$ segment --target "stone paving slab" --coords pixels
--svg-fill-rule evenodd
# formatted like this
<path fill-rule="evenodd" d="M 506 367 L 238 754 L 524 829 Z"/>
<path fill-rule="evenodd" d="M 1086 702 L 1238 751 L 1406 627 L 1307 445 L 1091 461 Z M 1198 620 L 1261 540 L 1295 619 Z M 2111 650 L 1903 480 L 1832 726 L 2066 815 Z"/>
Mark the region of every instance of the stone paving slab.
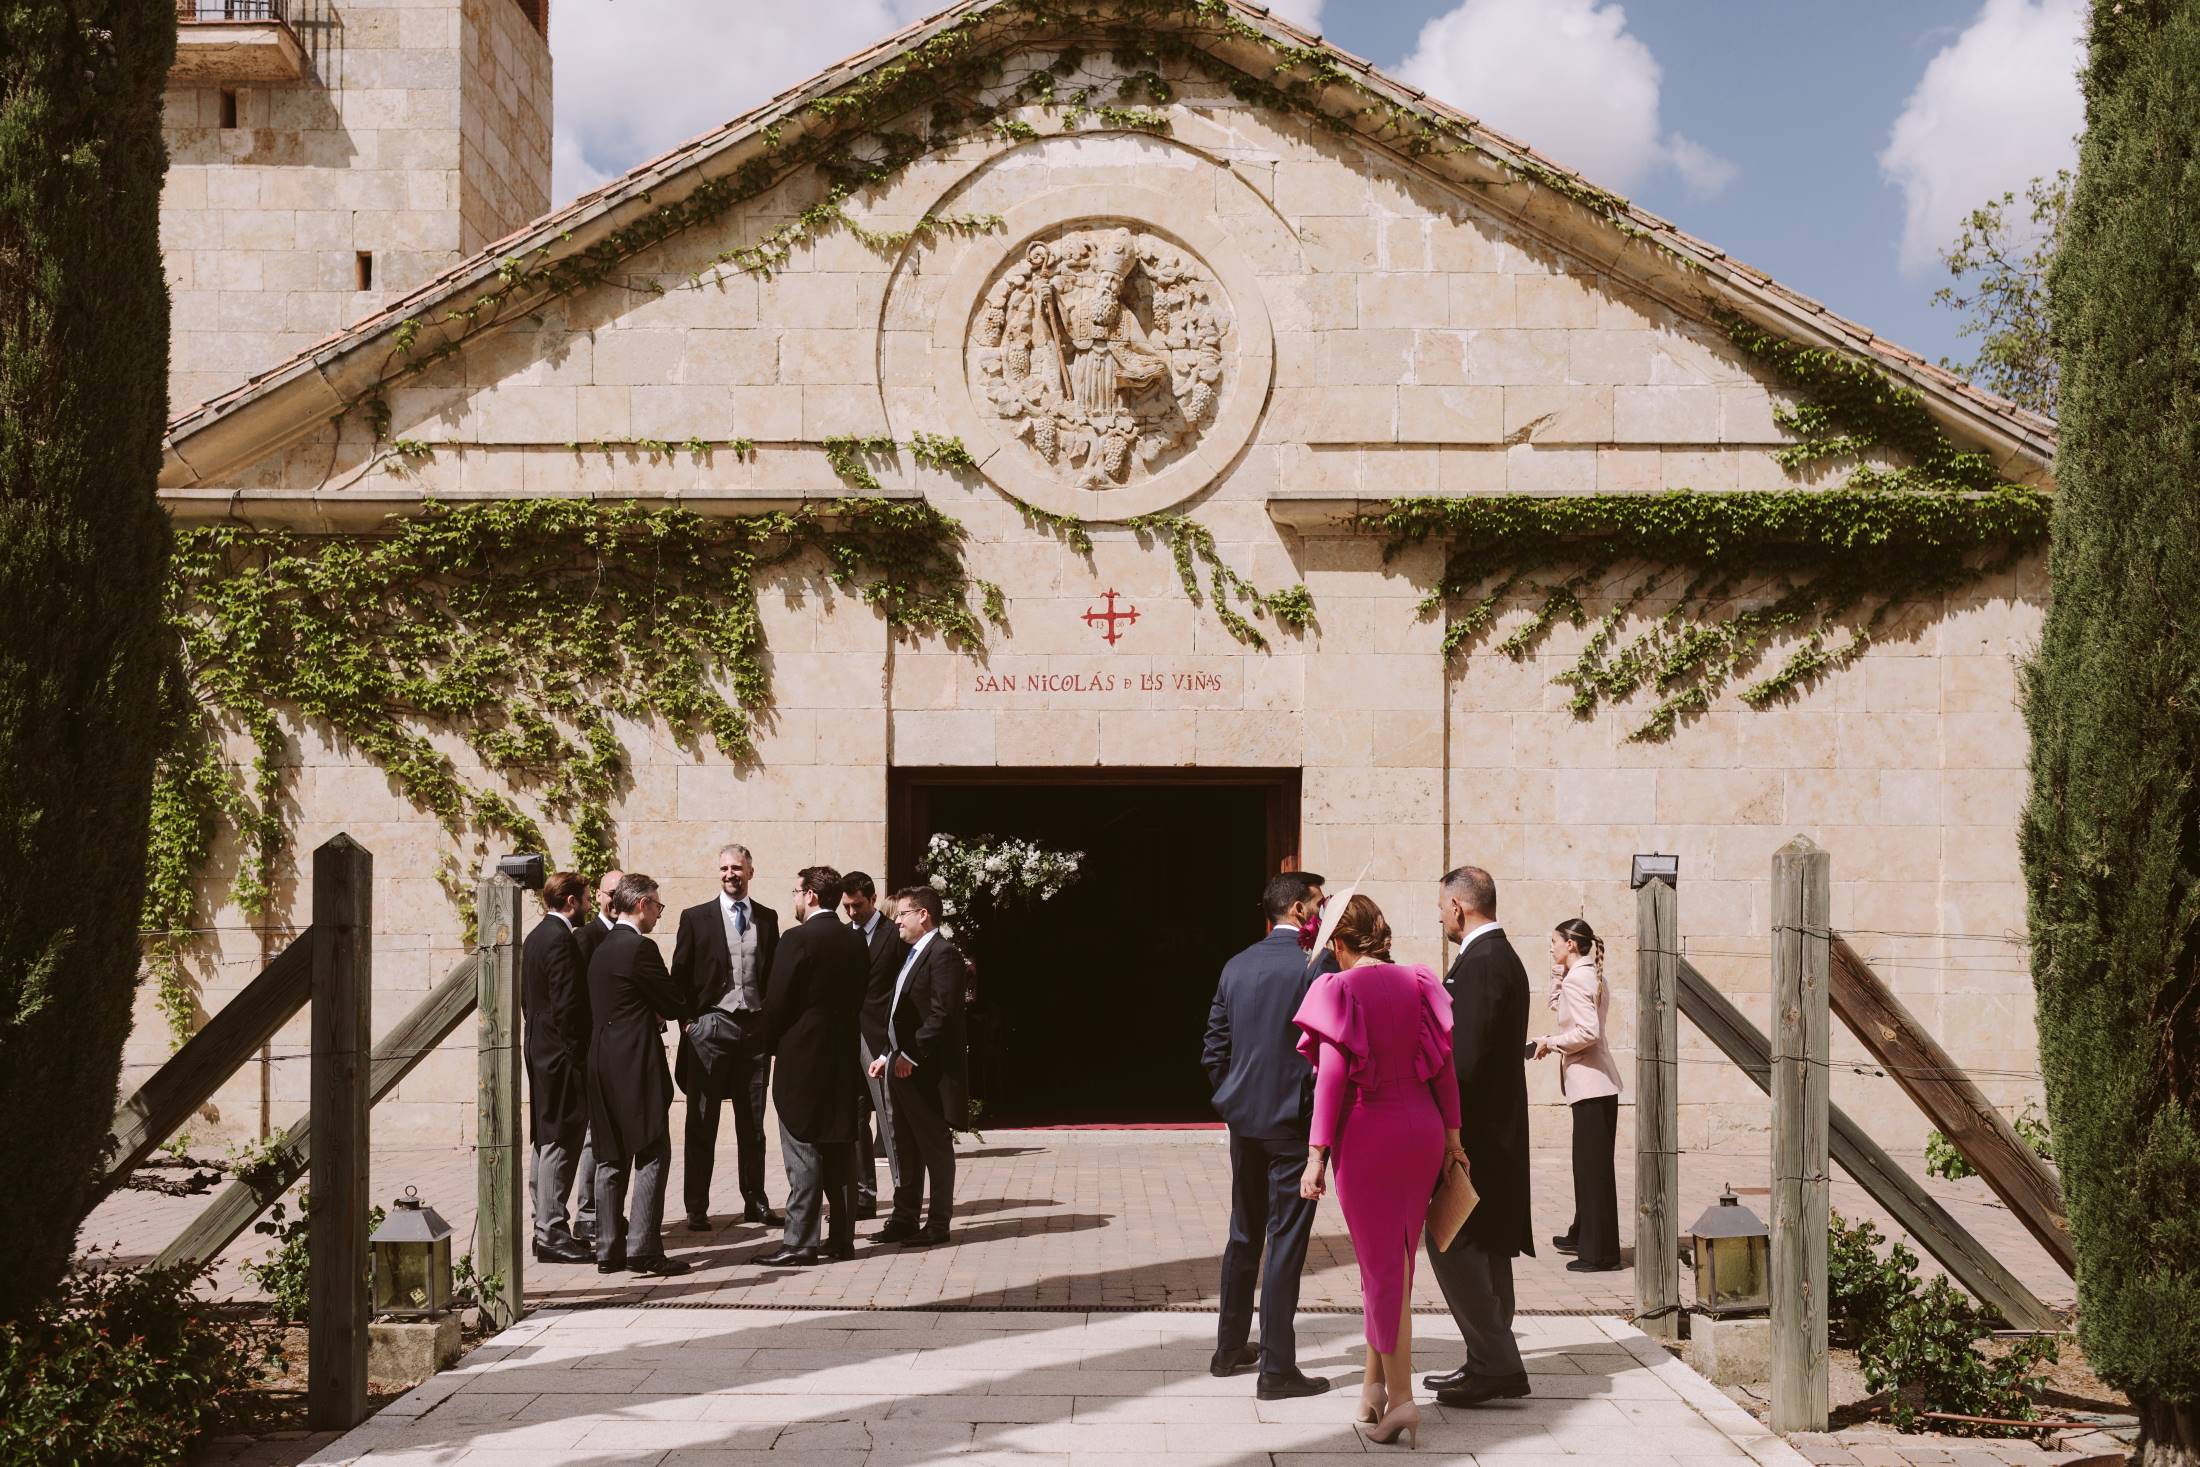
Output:
<path fill-rule="evenodd" d="M 1260 1403 L 1249 1376 L 1217 1381 L 1204 1371 L 1216 1317 L 1202 1312 L 1107 1314 L 1028 1312 L 982 1319 L 950 1313 L 610 1307 L 545 1309 L 486 1343 L 460 1366 L 403 1397 L 356 1431 L 291 1458 L 317 1467 L 591 1467 L 614 1463 L 651 1467 L 910 1467 L 929 1462 L 1047 1464 L 1165 1463 L 1239 1467 L 1323 1467 L 1385 1452 L 1350 1421 L 1362 1336 L 1357 1318 L 1324 1315 L 1300 1322 L 1301 1366 L 1340 1382 L 1328 1397 Z M 1647 1338 L 1610 1317 L 1530 1317 L 1519 1326 L 1535 1392 L 1526 1400 L 1468 1412 L 1425 1404 L 1419 1461 L 1553 1466 L 1584 1459 L 1649 1467 L 1716 1462 L 1802 1467 L 1806 1460 Z M 1448 1319 L 1416 1319 L 1422 1365 L 1439 1369 L 1456 1357 L 1459 1335 Z"/>
<path fill-rule="evenodd" d="M 757 1268 L 751 1261 L 776 1245 L 776 1232 L 736 1222 L 733 1142 L 727 1126 L 714 1181 L 714 1232 L 692 1235 L 680 1226 L 680 1162 L 675 1148 L 666 1247 L 696 1269 L 684 1278 L 643 1283 L 623 1274 L 606 1281 L 590 1266 L 528 1265 L 529 1300 L 564 1303 L 604 1300 L 895 1309 L 1149 1309 L 1214 1306 L 1228 1213 L 1228 1162 L 1220 1131 L 992 1131 L 959 1147 L 958 1209 L 954 1245 L 915 1253 L 867 1244 L 878 1224 L 861 1225 L 857 1260 L 819 1269 L 782 1272 Z M 463 1252 L 474 1222 L 474 1153 L 462 1147 L 377 1150 L 372 1159 L 372 1195 L 387 1198 L 414 1184 L 458 1230 Z M 1959 1185 L 1929 1180 L 1928 1189 L 2044 1299 L 2067 1305 L 2072 1284 L 1976 1179 Z M 151 1257 L 207 1202 L 124 1191 L 108 1198 L 84 1225 L 80 1244 L 111 1246 L 125 1259 Z M 1519 1308 L 1530 1311 L 1577 1310 L 1627 1316 L 1635 1303 L 1632 1273 L 1571 1274 L 1547 1247 L 1516 1267 Z M 1302 1310 L 1357 1310 L 1358 1280 L 1341 1213 L 1332 1201 L 1320 1207 L 1302 1287 Z M 1762 1183 L 1768 1168 L 1762 1153 L 1686 1153 L 1682 1158 L 1681 1216 L 1685 1222 L 1714 1201 L 1723 1183 Z M 1538 1238 L 1564 1231 L 1571 1213 L 1570 1157 L 1563 1149 L 1534 1152 L 1532 1198 Z M 268 1239 L 248 1233 L 226 1253 L 215 1283 L 230 1298 L 256 1294 L 236 1264 L 269 1251 Z M 1842 1212 L 1892 1226 L 1853 1183 L 1836 1174 L 1833 1202 Z M 1432 1276 L 1420 1269 L 1414 1295 L 1415 1308 L 1442 1312 Z M 1622 1216 L 1631 1215 L 1632 1168 L 1622 1156 L 1618 1170 Z M 774 1200 L 785 1197 L 775 1142 L 767 1181 Z"/>

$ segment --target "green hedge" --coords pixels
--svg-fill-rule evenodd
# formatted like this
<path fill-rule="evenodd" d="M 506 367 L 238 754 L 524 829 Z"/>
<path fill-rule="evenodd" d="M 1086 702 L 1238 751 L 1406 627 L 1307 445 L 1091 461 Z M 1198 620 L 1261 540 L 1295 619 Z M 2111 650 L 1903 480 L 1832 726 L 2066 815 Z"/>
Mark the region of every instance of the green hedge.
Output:
<path fill-rule="evenodd" d="M 231 1403 L 257 1379 L 264 1354 L 244 1327 L 223 1318 L 193 1292 L 199 1276 L 185 1270 L 99 1271 L 87 1268 L 67 1274 L 56 1296 L 38 1310 L 0 1329 L 0 1462 L 126 1467 L 181 1462 L 192 1443 L 218 1422 Z"/>
<path fill-rule="evenodd" d="M 2094 0 L 2085 87 L 2087 126 L 2066 235 L 2050 282 L 2064 382 L 2051 564 L 2053 599 L 2024 694 L 2032 741 L 2032 789 L 2022 826 L 2041 1046 L 2052 1127 L 2078 1253 L 2079 1336 L 2094 1370 L 2131 1396 L 2142 1417 L 2142 1457 L 2189 1461 L 2200 1436 L 2200 1006 L 2200 495 L 2200 7 L 2191 0 Z"/>

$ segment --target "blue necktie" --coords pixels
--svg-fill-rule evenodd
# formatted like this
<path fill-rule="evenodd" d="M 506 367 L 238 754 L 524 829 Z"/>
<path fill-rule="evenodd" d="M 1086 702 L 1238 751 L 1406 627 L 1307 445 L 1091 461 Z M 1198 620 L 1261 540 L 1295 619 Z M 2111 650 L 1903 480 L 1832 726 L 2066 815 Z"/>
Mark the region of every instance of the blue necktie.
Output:
<path fill-rule="evenodd" d="M 746 901 L 736 901 L 734 912 L 735 916 L 735 929 L 737 934 L 745 935 L 748 929 L 748 919 Z"/>

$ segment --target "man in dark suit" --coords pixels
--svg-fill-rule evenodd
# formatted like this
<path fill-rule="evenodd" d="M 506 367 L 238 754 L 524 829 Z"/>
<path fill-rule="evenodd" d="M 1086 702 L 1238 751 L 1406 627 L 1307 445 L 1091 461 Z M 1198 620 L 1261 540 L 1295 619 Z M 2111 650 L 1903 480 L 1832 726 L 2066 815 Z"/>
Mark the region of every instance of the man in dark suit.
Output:
<path fill-rule="evenodd" d="M 594 1026 L 589 1049 L 589 1122 L 597 1159 L 596 1187 L 601 1221 L 595 1256 L 600 1274 L 624 1270 L 659 1276 L 684 1275 L 689 1265 L 664 1257 L 661 1224 L 670 1153 L 669 1116 L 673 1087 L 665 1064 L 661 1035 L 664 1021 L 684 1021 L 693 1012 L 685 994 L 673 983 L 655 943 L 645 937 L 664 912 L 655 881 L 639 873 L 623 876 L 611 903 L 617 924 L 598 946 L 589 966 L 589 999 Z M 625 1210 L 630 1173 L 634 1184 L 631 1215 Z"/>
<path fill-rule="evenodd" d="M 852 871 L 844 875 L 842 911 L 852 929 L 865 940 L 869 956 L 869 974 L 859 1028 L 859 1059 L 864 1075 L 863 1108 L 869 1113 L 859 1118 L 859 1145 L 856 1212 L 859 1220 L 876 1216 L 875 1172 L 878 1150 L 886 1152 L 894 1188 L 902 1184 L 899 1160 L 892 1143 L 890 1082 L 883 1073 L 874 1077 L 868 1074 L 875 1057 L 886 1052 L 885 1033 L 893 986 L 907 951 L 893 920 L 878 907 L 874 882 L 866 872 Z M 879 1142 L 873 1147 L 873 1119 L 878 1126 Z"/>
<path fill-rule="evenodd" d="M 963 1007 L 966 965 L 961 954 L 938 928 L 944 910 L 936 888 L 917 884 L 895 893 L 897 929 L 908 950 L 897 970 L 887 1001 L 883 1051 L 874 1057 L 868 1074 L 888 1080 L 891 1098 L 892 1135 L 899 1162 L 891 1217 L 876 1239 L 919 1249 L 948 1242 L 955 1182 L 954 1128 L 968 1116 L 968 1055 Z M 929 1181 L 929 1209 L 921 1229 L 918 1221 Z"/>
<path fill-rule="evenodd" d="M 585 999 L 588 966 L 596 949 L 616 924 L 611 909 L 612 898 L 624 873 L 616 868 L 603 872 L 596 886 L 593 915 L 584 914 L 574 932 L 579 958 L 580 988 Z M 579 1240 L 592 1245 L 597 1234 L 594 1192 L 595 1160 L 592 1145 L 585 1132 L 577 1176 L 574 1233 Z"/>
<path fill-rule="evenodd" d="M 1525 968 L 1498 924 L 1496 883 L 1484 869 L 1463 865 L 1442 878 L 1438 911 L 1446 937 L 1458 947 L 1444 984 L 1453 1000 L 1453 1050 L 1461 1100 L 1462 1137 L 1479 1203 L 1447 1251 L 1428 1243 L 1433 1270 L 1467 1347 L 1467 1360 L 1457 1371 L 1423 1379 L 1445 1406 L 1477 1406 L 1495 1399 L 1527 1397 L 1530 1387 L 1512 1331 L 1514 1312 L 1513 1257 L 1534 1252 L 1529 1211 L 1528 1123 L 1524 1057 L 1529 999 Z"/>
<path fill-rule="evenodd" d="M 595 950 L 616 925 L 611 903 L 624 872 L 614 868 L 604 872 L 599 879 L 595 892 L 595 914 L 577 924 L 574 934 L 579 949 L 584 974 Z"/>
<path fill-rule="evenodd" d="M 781 1248 L 756 1261 L 768 1266 L 789 1267 L 853 1258 L 856 1152 L 860 1071 L 857 1058 L 859 1017 L 868 971 L 868 955 L 862 939 L 838 917 L 842 878 L 832 867 L 814 866 L 801 870 L 794 892 L 796 923 L 778 941 L 766 1003 L 766 1025 L 776 1066 L 772 1095 L 780 1120 L 789 1197 Z M 830 1237 L 820 1247 L 820 1203 L 830 1209 Z"/>
<path fill-rule="evenodd" d="M 750 899 L 754 860 L 746 847 L 730 843 L 718 853 L 719 895 L 680 914 L 670 975 L 697 1014 L 715 1008 L 731 1014 L 741 1031 L 730 1095 L 709 1084 L 684 1033 L 674 1071 L 686 1099 L 683 1163 L 686 1226 L 692 1231 L 710 1231 L 709 1200 L 722 1103 L 730 1099 L 734 1108 L 738 1177 L 745 1222 L 777 1222 L 765 1192 L 765 1141 L 763 1122 L 770 1063 L 764 1020 L 767 988 L 779 935 L 778 913 Z"/>
<path fill-rule="evenodd" d="M 1327 1391 L 1329 1381 L 1304 1375 L 1296 1366 L 1294 1313 L 1317 1204 L 1299 1195 L 1308 1156 L 1313 1070 L 1298 1050 L 1294 1017 L 1315 977 L 1336 965 L 1328 954 L 1312 961 L 1300 938 L 1318 929 L 1323 877 L 1296 870 L 1271 876 L 1261 898 L 1271 931 L 1225 964 L 1212 1002 L 1202 1058 L 1213 1092 L 1213 1107 L 1229 1127 L 1233 1211 L 1222 1261 L 1219 1336 L 1209 1371 L 1223 1377 L 1258 1363 L 1257 1394 L 1262 1400 L 1309 1396 Z M 1249 1345 L 1256 1274 L 1260 1279 L 1261 1340 Z"/>
<path fill-rule="evenodd" d="M 525 1062 L 529 1078 L 530 1126 L 533 1156 L 529 1174 L 534 1222 L 532 1251 L 537 1262 L 583 1263 L 593 1257 L 574 1235 L 567 1221 L 567 1202 L 585 1146 L 588 1119 L 587 1057 L 590 1022 L 586 981 L 573 928 L 583 917 L 586 883 L 574 872 L 551 874 L 541 891 L 547 914 L 525 940 L 521 951 Z"/>

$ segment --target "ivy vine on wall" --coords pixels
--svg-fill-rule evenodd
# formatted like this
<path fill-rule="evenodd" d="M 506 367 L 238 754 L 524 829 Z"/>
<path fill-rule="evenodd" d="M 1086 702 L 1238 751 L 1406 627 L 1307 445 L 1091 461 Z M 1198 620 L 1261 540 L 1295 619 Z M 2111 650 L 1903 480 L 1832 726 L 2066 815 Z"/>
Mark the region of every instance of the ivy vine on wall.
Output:
<path fill-rule="evenodd" d="M 1003 610 L 999 590 L 965 571 L 960 526 L 924 505 L 881 501 L 873 463 L 905 446 L 918 461 L 958 472 L 974 467 L 958 441 L 919 434 L 911 441 L 837 437 L 820 446 L 855 497 L 818 509 L 707 520 L 682 510 L 571 500 L 517 500 L 429 510 L 374 537 L 210 526 L 181 534 L 168 608 L 181 651 L 166 691 L 170 738 L 156 784 L 147 906 L 148 959 L 179 1033 L 194 1016 L 182 973 L 200 876 L 224 827 L 239 837 L 235 898 L 251 917 L 266 916 L 286 843 L 284 710 L 315 722 L 375 764 L 456 839 L 546 848 L 540 823 L 503 790 L 519 790 L 572 832 L 572 865 L 593 873 L 613 860 L 609 809 L 628 767 L 614 719 L 653 717 L 746 762 L 771 695 L 756 598 L 763 573 L 803 574 L 875 606 L 897 633 L 975 649 Z M 1792 493 L 1607 495 L 1396 501 L 1360 525 L 1400 548 L 1437 539 L 1448 553 L 1426 607 L 1450 612 L 1447 651 L 1474 645 L 1510 597 L 1534 599 L 1537 610 L 1499 649 L 1524 658 L 1560 620 L 1588 625 L 1583 597 L 1624 567 L 1638 567 L 1566 675 L 1577 713 L 1650 689 L 1658 701 L 1634 736 L 1660 739 L 1738 678 L 1745 702 L 1769 703 L 1855 659 L 1899 602 L 1956 589 L 2020 557 L 2045 537 L 2046 499 L 1949 444 L 1916 397 L 1866 365 L 1778 340 L 1736 319 L 1726 323 L 1734 345 L 1806 399 L 1780 418 L 1796 439 L 1779 460 L 1798 473 L 1848 469 L 1840 486 Z M 385 389 L 492 330 L 583 289 L 708 289 L 714 269 L 772 275 L 804 244 L 838 229 L 883 252 L 935 234 L 997 230 L 997 215 L 929 213 L 904 230 L 874 229 L 849 211 L 859 192 L 977 134 L 1011 145 L 1042 135 L 1034 120 L 1164 133 L 1172 94 L 1159 68 L 1173 64 L 1215 79 L 1242 102 L 1296 113 L 1415 156 L 1479 149 L 1471 124 L 1399 105 L 1321 49 L 1277 41 L 1216 0 L 1122 0 L 1112 21 L 1046 0 L 1017 0 L 945 26 L 874 71 L 763 131 L 758 155 L 572 252 L 548 244 L 505 260 L 471 303 L 400 323 L 379 377 L 353 401 L 399 469 L 430 457 L 438 445 L 392 436 Z M 1263 593 L 1225 563 L 1209 530 L 1181 514 L 1125 522 L 1170 552 L 1185 591 L 1246 645 L 1267 646 L 1256 618 L 1304 631 L 1315 614 L 1305 586 Z M 681 286 L 625 276 L 638 257 L 808 169 L 824 193 L 792 220 L 716 254 Z M 1622 199 L 1519 159 L 1503 166 L 1638 236 Z M 1262 75 L 1241 70 L 1155 22 L 1185 15 L 1271 56 Z M 575 451 L 639 451 L 652 461 L 754 449 L 747 439 L 576 443 Z M 1123 76 L 1111 100 L 1080 84 L 1080 39 L 1108 47 Z M 1019 504 L 1026 517 L 1089 554 L 1086 524 Z M 1047 41 L 1063 49 L 1006 83 L 1002 55 Z M 241 772 L 224 761 L 222 741 L 234 732 L 255 751 Z M 454 733 L 480 765 L 464 768 L 428 730 Z M 1756 675 L 1771 646 L 1795 644 L 1776 669 Z"/>
<path fill-rule="evenodd" d="M 148 957 L 169 1021 L 187 1033 L 193 1001 L 182 976 L 200 874 L 224 825 L 239 836 L 233 896 L 249 917 L 267 916 L 289 834 L 283 803 L 290 766 L 282 713 L 310 721 L 387 773 L 400 792 L 456 838 L 548 851 L 541 823 L 490 781 L 530 794 L 543 813 L 571 829 L 571 866 L 595 874 L 615 862 L 610 806 L 629 765 L 614 719 L 655 718 L 684 737 L 708 736 L 728 759 L 753 761 L 758 723 L 769 718 L 771 683 L 757 596 L 764 576 L 852 596 L 878 611 L 895 634 L 975 650 L 1005 609 L 998 588 L 965 571 L 960 524 L 924 504 L 851 497 L 817 508 L 709 519 L 681 509 L 570 499 L 517 499 L 447 508 L 433 503 L 379 535 L 320 535 L 223 525 L 179 531 L 167 609 L 180 651 L 168 687 L 169 741 L 156 775 L 147 907 Z M 252 745 L 251 760 L 232 778 L 221 744 L 230 729 Z M 461 739 L 480 769 L 464 768 L 434 736 L 445 731 Z"/>
<path fill-rule="evenodd" d="M 1961 589 L 2014 564 L 2046 540 L 2050 495 L 2003 479 L 1984 456 L 1959 450 L 1931 419 L 1921 398 L 1863 361 L 1780 339 L 1733 315 L 1721 322 L 1735 347 L 1800 396 L 1775 416 L 1796 440 L 1773 457 L 1792 473 L 1847 469 L 1834 487 L 1771 492 L 1701 493 L 1692 491 L 1396 500 L 1363 520 L 1365 528 L 1388 535 L 1387 555 L 1432 539 L 1444 544 L 1447 558 L 1422 610 L 1450 615 L 1443 643 L 1447 655 L 1473 647 L 1489 634 L 1503 605 L 1518 598 L 1535 603 L 1529 618 L 1496 645 L 1508 657 L 1524 659 L 1562 622 L 1591 631 L 1573 665 L 1554 680 L 1572 689 L 1571 708 L 1579 716 L 1647 689 L 1656 700 L 1630 739 L 1661 741 L 1739 678 L 1743 703 L 1759 709 L 1791 696 L 1859 657 L 1902 604 Z M 1592 626 L 1583 598 L 1599 590 L 1613 595 Z M 1790 648 L 1774 668 L 1759 672 L 1776 642 Z"/>

